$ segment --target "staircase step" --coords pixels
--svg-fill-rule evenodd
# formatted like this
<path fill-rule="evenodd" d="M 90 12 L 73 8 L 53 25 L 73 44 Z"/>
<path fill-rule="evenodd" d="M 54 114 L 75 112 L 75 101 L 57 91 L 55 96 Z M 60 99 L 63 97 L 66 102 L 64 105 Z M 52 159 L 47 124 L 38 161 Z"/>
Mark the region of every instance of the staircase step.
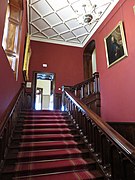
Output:
<path fill-rule="evenodd" d="M 70 159 L 57 160 L 49 161 L 44 161 L 34 162 L 28 163 L 30 162 L 24 163 L 20 163 L 15 165 L 10 165 L 6 167 L 7 168 L 3 170 L 3 174 L 13 174 L 18 176 L 31 175 L 36 175 L 44 173 L 52 173 L 64 171 L 78 170 L 87 169 L 94 169 L 96 165 L 94 160 L 90 159 L 74 158 Z"/>
<path fill-rule="evenodd" d="M 73 140 L 73 139 L 77 140 L 81 137 L 78 135 L 74 135 L 74 136 L 71 134 L 44 134 L 40 135 L 25 135 L 13 137 L 12 139 L 15 143 L 15 141 L 18 142 L 28 142 L 45 141 L 60 140 Z"/>
<path fill-rule="evenodd" d="M 31 180 L 29 179 L 34 180 L 92 180 L 90 179 L 94 180 L 94 179 L 98 180 L 102 180 L 104 179 L 102 173 L 101 173 L 98 171 L 94 170 L 90 171 L 90 172 L 86 170 L 81 170 L 83 171 L 66 172 L 62 173 L 57 173 L 48 175 L 44 175 L 42 174 L 43 175 L 33 176 L 35 175 L 31 176 L 19 177 L 13 178 L 13 180 L 20 180 L 18 179 L 25 180 Z"/>
<path fill-rule="evenodd" d="M 36 123 L 40 124 L 53 123 L 69 123 L 67 124 L 71 123 L 71 120 L 67 119 L 40 119 L 42 120 L 39 119 L 35 120 L 37 119 L 32 120 L 34 119 L 24 119 L 26 120 L 21 120 L 20 119 L 19 124 L 34 124 L 32 123 L 38 124 Z"/>
<path fill-rule="evenodd" d="M 10 146 L 11 149 L 18 149 L 20 151 L 24 151 L 39 150 L 43 150 L 52 149 L 52 148 L 54 149 L 69 148 L 79 147 L 83 146 L 83 142 L 76 142 L 72 140 L 67 140 L 69 141 L 48 141 L 34 142 L 22 143 L 19 145 L 18 146 L 14 145 Z"/>
<path fill-rule="evenodd" d="M 68 128 L 48 128 L 44 129 L 29 129 L 15 130 L 15 133 L 21 133 L 23 135 L 29 135 L 44 134 L 63 134 L 72 133 L 72 132 L 76 130 L 74 129 L 72 129 L 72 130 Z"/>
<path fill-rule="evenodd" d="M 44 160 L 61 159 L 65 158 L 82 157 L 86 157 L 84 158 L 88 157 L 89 153 L 89 151 L 85 149 L 80 150 L 77 148 L 72 148 L 68 149 L 64 149 L 46 150 L 30 151 L 17 152 L 11 151 L 6 158 L 7 162 L 7 164 L 12 163 L 22 162 L 37 161 Z"/>
<path fill-rule="evenodd" d="M 68 113 L 63 111 L 56 111 L 42 110 L 34 110 L 36 111 L 33 110 L 31 111 L 23 111 L 19 114 L 22 115 L 42 115 L 40 114 L 45 115 L 68 115 Z"/>
<path fill-rule="evenodd" d="M 23 115 L 25 116 L 20 116 L 20 118 L 29 119 L 59 119 L 68 118 L 68 116 L 58 115 L 52 115 L 54 116 L 50 115 Z"/>
<path fill-rule="evenodd" d="M 47 124 L 49 123 L 44 124 L 40 124 L 36 123 L 37 124 L 34 123 L 30 124 L 24 124 L 23 126 L 21 125 L 17 125 L 17 128 L 21 127 L 20 128 L 29 129 L 33 128 L 38 129 L 42 128 L 40 129 L 47 128 L 65 128 L 69 127 L 69 125 L 65 123 L 51 123 Z"/>

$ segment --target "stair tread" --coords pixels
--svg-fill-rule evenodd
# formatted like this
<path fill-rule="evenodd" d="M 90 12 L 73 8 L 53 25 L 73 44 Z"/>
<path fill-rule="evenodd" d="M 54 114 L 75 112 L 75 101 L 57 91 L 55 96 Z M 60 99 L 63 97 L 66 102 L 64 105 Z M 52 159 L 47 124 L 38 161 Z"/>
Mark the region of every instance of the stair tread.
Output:
<path fill-rule="evenodd" d="M 51 133 L 51 131 L 54 132 L 54 133 L 59 131 L 60 132 L 69 131 L 72 129 L 66 128 L 45 128 L 47 129 L 42 128 L 38 129 L 39 128 L 35 129 L 22 129 L 21 131 L 25 133 L 26 132 L 40 132 L 38 133 L 43 132 L 45 132 L 50 131 Z M 18 131 L 19 133 L 19 130 L 15 130 L 16 133 Z"/>
<path fill-rule="evenodd" d="M 90 171 L 90 172 L 86 170 L 81 171 L 69 172 L 59 173 L 47 175 L 45 175 L 41 174 L 43 175 L 33 176 L 27 176 L 20 178 L 22 177 L 17 177 L 12 179 L 15 180 L 19 179 L 26 180 L 30 180 L 28 179 L 37 180 L 59 180 L 57 179 L 62 180 L 80 180 L 78 179 L 83 180 L 89 180 L 93 179 L 102 178 L 103 176 L 99 171 L 95 170 Z"/>
<path fill-rule="evenodd" d="M 14 133 L 16 134 L 29 135 L 44 134 L 64 134 L 71 133 L 71 134 L 76 132 L 76 129 L 74 128 L 69 129 L 71 128 L 65 128 L 65 127 L 63 128 L 43 128 L 45 129 L 41 128 L 37 128 L 39 129 L 34 128 L 30 129 L 15 129 Z"/>
<path fill-rule="evenodd" d="M 31 110 L 25 111 L 24 110 L 20 113 L 23 114 L 52 114 L 50 115 L 57 114 L 67 114 L 67 111 L 53 110 L 33 110 L 29 111 Z"/>
<path fill-rule="evenodd" d="M 49 123 L 51 124 L 47 123 L 45 124 L 31 123 L 31 124 L 17 125 L 17 127 L 28 128 L 37 128 L 35 129 L 42 128 L 60 128 L 63 127 L 61 128 L 65 127 L 63 128 L 69 127 L 69 125 L 65 123 Z"/>
<path fill-rule="evenodd" d="M 73 124 L 72 123 L 72 121 L 68 119 L 67 120 L 63 119 L 54 119 L 56 120 L 50 119 L 33 119 L 35 120 L 31 119 L 26 119 L 24 120 L 19 120 L 18 125 L 33 124 L 46 124 L 44 125 L 49 124 L 60 123 L 61 124 L 65 123 L 69 125 Z"/>
<path fill-rule="evenodd" d="M 54 128 L 50 128 L 44 129 L 45 128 L 41 129 L 23 129 L 24 133 L 26 131 L 35 131 L 33 130 L 37 131 L 37 130 L 41 131 L 45 130 L 46 131 L 50 130 L 51 131 L 66 131 L 71 129 L 67 128 L 56 128 L 58 129 Z"/>
<path fill-rule="evenodd" d="M 43 124 L 45 123 L 40 124 L 36 123 L 31 123 L 33 124 L 24 124 L 23 127 L 28 126 L 68 126 L 68 124 L 66 123 L 49 123 Z"/>
<path fill-rule="evenodd" d="M 24 142 L 28 141 L 26 142 L 33 141 L 38 141 L 36 140 L 40 141 L 44 140 L 42 141 L 57 140 L 68 140 L 79 139 L 80 137 L 80 135 L 76 134 L 74 135 L 70 134 L 66 133 L 68 134 L 44 134 L 28 135 L 29 134 L 23 135 L 15 135 L 12 139 L 12 140 L 22 142 L 22 141 Z"/>
<path fill-rule="evenodd" d="M 81 155 L 89 152 L 88 150 L 84 149 L 81 150 L 77 148 L 69 148 L 71 149 L 67 148 L 69 149 L 58 149 L 52 150 L 54 149 L 49 150 L 45 150 L 31 151 L 17 152 L 10 152 L 10 154 L 5 158 L 9 160 L 18 159 L 19 161 L 24 159 L 28 161 L 32 160 L 30 159 L 35 159 L 39 160 L 39 158 L 49 159 L 53 158 L 57 158 L 70 157 L 74 155 Z"/>
<path fill-rule="evenodd" d="M 89 166 L 87 165 L 95 164 L 95 161 L 91 159 L 76 158 L 73 158 L 69 159 L 56 160 L 48 161 L 40 161 L 36 162 L 32 161 L 33 162 L 19 163 L 15 164 L 15 166 L 13 165 L 8 165 L 3 171 L 3 173 L 24 172 L 29 171 L 27 172 L 33 171 L 33 173 L 36 173 L 36 171 L 43 170 L 47 173 L 48 172 L 54 172 L 54 170 L 63 168 L 68 170 L 69 168 L 72 169 L 72 168 L 76 169 L 80 166 L 85 168 Z"/>
<path fill-rule="evenodd" d="M 52 148 L 56 148 L 56 149 L 62 146 L 65 147 L 70 147 L 68 146 L 72 145 L 76 146 L 80 144 L 83 144 L 83 142 L 79 141 L 81 142 L 77 142 L 73 140 L 67 140 L 65 141 L 47 141 L 31 142 L 23 142 L 18 145 L 13 145 L 9 148 L 24 148 L 29 147 L 27 148 L 42 147 L 46 148 L 48 147 Z"/>
<path fill-rule="evenodd" d="M 51 138 L 60 137 L 75 137 L 71 134 L 44 134 L 40 135 L 42 134 L 39 134 L 35 135 L 23 135 L 20 137 L 16 136 L 18 137 L 13 137 L 13 139 L 20 139 L 20 138 L 24 139 L 27 138 L 25 139 L 30 138 L 32 139 L 37 138 L 46 138 L 53 137 Z M 80 135 L 76 135 L 74 136 L 78 136 Z"/>
<path fill-rule="evenodd" d="M 29 122 L 33 122 L 31 123 L 35 122 L 40 123 L 41 122 L 45 122 L 43 123 L 48 122 L 70 122 L 68 121 L 72 122 L 71 121 L 70 119 L 64 119 L 66 118 L 61 119 L 57 118 L 59 119 L 28 119 L 20 120 L 20 122 L 25 122 L 23 123 L 27 122 L 25 123 Z"/>
<path fill-rule="evenodd" d="M 31 119 L 63 119 L 67 117 L 68 119 L 68 114 L 67 116 L 65 115 L 40 115 L 34 114 L 36 115 L 30 114 L 32 115 L 24 115 L 20 116 L 20 118 Z"/>

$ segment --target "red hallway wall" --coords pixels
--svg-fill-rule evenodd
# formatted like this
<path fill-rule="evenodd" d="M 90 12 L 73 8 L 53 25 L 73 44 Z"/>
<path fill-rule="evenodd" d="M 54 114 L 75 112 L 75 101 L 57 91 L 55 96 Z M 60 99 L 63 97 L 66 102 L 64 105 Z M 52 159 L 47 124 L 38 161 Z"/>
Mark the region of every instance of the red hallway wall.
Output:
<path fill-rule="evenodd" d="M 21 50 L 19 64 L 19 71 L 18 81 L 16 81 L 13 73 L 10 67 L 9 63 L 7 59 L 4 51 L 2 47 L 2 40 L 4 25 L 6 9 L 7 5 L 7 1 L 3 0 L 1 0 L 0 3 L 0 123 L 2 119 L 2 118 L 5 113 L 7 108 L 14 97 L 17 93 L 21 85 L 22 79 L 22 67 L 23 57 L 25 38 L 27 29 L 26 26 L 26 0 L 23 1 L 24 7 L 23 19 L 22 24 L 22 31 L 21 46 Z"/>
<path fill-rule="evenodd" d="M 134 0 L 120 0 L 117 6 L 103 23 L 90 40 L 94 39 L 96 41 L 97 67 L 100 74 L 101 103 L 101 110 L 102 116 L 105 121 L 135 121 L 135 94 L 134 96 L 135 88 L 134 78 L 135 76 L 135 49 L 134 51 L 135 43 L 134 33 L 135 25 L 135 16 L 133 11 L 133 7 L 135 4 Z M 52 72 L 56 73 L 56 90 L 63 85 L 72 85 L 79 82 L 83 80 L 83 65 L 82 61 L 83 55 L 83 49 L 79 48 L 65 46 L 45 43 L 39 43 L 32 41 L 32 54 L 30 70 L 30 80 L 32 80 L 32 70 L 39 71 Z M 24 8 L 25 12 L 24 15 L 22 32 L 21 55 L 19 66 L 20 73 L 19 76 L 19 80 L 16 82 L 12 71 L 10 67 L 4 52 L 1 45 L 0 48 L 0 104 L 0 120 L 6 109 L 20 87 L 22 80 L 22 73 L 21 75 L 23 58 L 24 43 L 24 39 L 26 31 L 26 9 Z M 112 30 L 116 26 L 119 21 L 124 21 L 124 26 L 125 32 L 128 51 L 128 56 L 121 61 L 109 68 L 107 68 L 106 58 L 105 51 L 104 39 Z M 1 9 L 0 10 L 0 42 L 2 45 L 2 38 L 4 23 L 7 2 L 5 0 L 1 0 L 0 5 Z M 43 63 L 47 63 L 48 66 L 45 70 L 42 66 Z M 23 1 L 24 3 L 27 1 Z"/>
<path fill-rule="evenodd" d="M 58 92 L 58 88 L 60 87 L 60 89 L 62 85 L 73 85 L 82 81 L 83 79 L 83 49 L 81 48 L 53 44 L 40 42 L 32 41 L 31 40 L 31 44 L 32 54 L 30 64 L 30 80 L 32 80 L 33 71 L 49 72 L 57 74 L 56 75 L 56 92 Z M 42 64 L 44 63 L 48 64 L 48 66 L 47 68 L 43 68 Z"/>
<path fill-rule="evenodd" d="M 89 42 L 93 39 L 96 41 L 97 67 L 100 74 L 100 79 L 101 101 L 101 114 L 105 121 L 135 121 L 135 37 L 134 39 L 135 33 L 135 15 L 133 11 L 133 7 L 135 4 L 135 0 L 120 0 L 116 7 L 93 36 Z M 104 39 L 113 29 L 117 25 L 119 21 L 123 21 L 124 25 L 126 39 L 128 52 L 128 56 L 111 67 L 107 69 L 107 63 L 106 59 Z"/>

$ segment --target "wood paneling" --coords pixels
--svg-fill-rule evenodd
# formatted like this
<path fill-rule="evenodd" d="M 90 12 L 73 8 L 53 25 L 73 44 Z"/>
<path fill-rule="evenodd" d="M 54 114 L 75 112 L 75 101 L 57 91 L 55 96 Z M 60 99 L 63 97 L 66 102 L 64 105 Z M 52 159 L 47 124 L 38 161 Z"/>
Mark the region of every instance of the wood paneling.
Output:
<path fill-rule="evenodd" d="M 118 132 L 126 139 L 135 146 L 135 123 L 133 122 L 108 122 L 108 124 Z"/>
<path fill-rule="evenodd" d="M 55 93 L 54 98 L 54 109 L 58 109 L 61 110 L 62 102 L 62 94 L 60 93 Z"/>

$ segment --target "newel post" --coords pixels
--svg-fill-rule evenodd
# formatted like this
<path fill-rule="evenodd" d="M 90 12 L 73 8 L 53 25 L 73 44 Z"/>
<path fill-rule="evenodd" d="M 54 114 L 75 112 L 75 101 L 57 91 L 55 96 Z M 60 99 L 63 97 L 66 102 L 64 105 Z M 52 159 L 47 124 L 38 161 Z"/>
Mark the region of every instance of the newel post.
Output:
<path fill-rule="evenodd" d="M 93 74 L 94 78 L 94 93 L 98 93 L 99 91 L 99 74 L 100 73 L 96 72 Z"/>
<path fill-rule="evenodd" d="M 62 109 L 64 112 L 65 108 L 65 86 L 62 86 Z"/>
<path fill-rule="evenodd" d="M 65 93 L 66 88 L 67 89 L 71 89 L 71 86 L 67 86 L 63 85 L 62 88 L 62 111 L 65 111 L 66 110 L 66 106 Z"/>

